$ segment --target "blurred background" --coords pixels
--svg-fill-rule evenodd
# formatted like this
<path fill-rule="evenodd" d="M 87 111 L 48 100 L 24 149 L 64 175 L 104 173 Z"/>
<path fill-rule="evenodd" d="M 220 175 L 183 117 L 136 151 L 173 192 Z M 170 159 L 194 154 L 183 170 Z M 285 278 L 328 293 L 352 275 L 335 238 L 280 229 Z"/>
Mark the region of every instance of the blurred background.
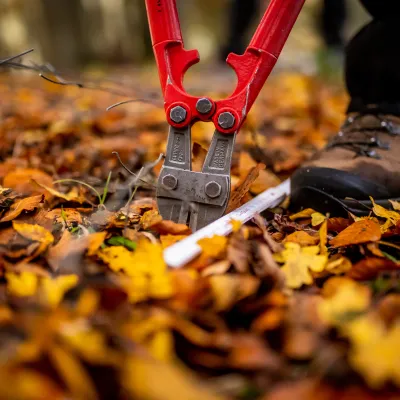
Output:
<path fill-rule="evenodd" d="M 107 67 L 115 65 L 148 63 L 153 61 L 146 17 L 144 0 L 0 0 L 0 57 L 5 57 L 33 47 L 35 51 L 31 58 L 36 61 L 49 62 L 57 68 L 64 69 L 75 69 L 85 67 Z M 338 39 L 328 37 L 331 33 L 320 34 L 327 30 L 338 30 L 344 42 L 369 18 L 356 0 L 307 0 L 305 7 L 283 54 L 278 67 L 289 68 L 312 74 L 324 68 L 324 62 L 341 64 L 340 46 L 335 43 Z M 232 33 L 232 29 L 238 29 L 237 23 L 241 24 L 245 32 L 241 36 L 251 36 L 268 1 L 264 0 L 177 0 L 178 4 L 186 48 L 199 48 L 202 60 L 219 62 L 232 45 L 228 40 L 237 40 Z M 241 13 L 239 2 L 246 7 L 245 3 L 257 10 L 249 12 L 249 27 L 246 21 L 231 22 L 235 15 L 235 11 Z M 330 10 L 324 9 L 324 3 L 330 3 Z M 345 11 L 340 10 L 340 4 L 344 3 Z M 330 45 L 332 51 L 326 52 L 326 46 Z"/>

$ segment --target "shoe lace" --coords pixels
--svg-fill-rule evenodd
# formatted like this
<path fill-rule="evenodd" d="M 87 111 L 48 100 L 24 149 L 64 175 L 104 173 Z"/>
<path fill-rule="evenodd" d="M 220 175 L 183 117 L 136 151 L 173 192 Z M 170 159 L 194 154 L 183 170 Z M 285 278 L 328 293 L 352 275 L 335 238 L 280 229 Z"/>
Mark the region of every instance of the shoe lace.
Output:
<path fill-rule="evenodd" d="M 384 117 L 379 115 L 375 115 L 380 124 L 376 127 L 360 127 L 354 128 L 352 127 L 353 123 L 364 116 L 360 114 L 354 117 L 349 117 L 342 126 L 339 132 L 327 146 L 328 148 L 340 147 L 345 148 L 354 152 L 356 157 L 361 156 L 377 159 L 381 158 L 376 149 L 386 150 L 390 150 L 390 144 L 382 141 L 378 138 L 378 133 L 383 132 L 393 136 L 400 135 L 400 128 Z"/>

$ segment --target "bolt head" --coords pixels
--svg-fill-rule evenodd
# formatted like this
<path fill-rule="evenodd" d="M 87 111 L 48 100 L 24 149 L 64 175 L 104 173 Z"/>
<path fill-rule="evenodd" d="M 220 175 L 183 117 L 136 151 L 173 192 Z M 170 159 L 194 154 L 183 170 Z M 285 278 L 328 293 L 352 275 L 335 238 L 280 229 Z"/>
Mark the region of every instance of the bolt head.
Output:
<path fill-rule="evenodd" d="M 205 192 L 208 197 L 212 198 L 216 198 L 220 196 L 222 191 L 221 185 L 218 183 L 214 181 L 210 181 L 212 182 L 207 183 L 205 187 Z"/>
<path fill-rule="evenodd" d="M 178 124 L 184 122 L 187 116 L 187 112 L 184 107 L 179 106 L 175 106 L 177 107 L 173 107 L 170 112 L 170 117 L 172 121 Z"/>
<path fill-rule="evenodd" d="M 228 112 L 224 112 L 220 114 L 218 118 L 218 123 L 221 128 L 225 129 L 229 129 L 233 127 L 236 121 L 235 122 L 235 117 L 232 113 Z"/>
<path fill-rule="evenodd" d="M 170 190 L 174 190 L 177 186 L 178 185 L 178 181 L 176 177 L 170 174 L 165 176 L 162 179 L 162 185 L 166 188 Z"/>
<path fill-rule="evenodd" d="M 202 99 L 199 99 L 196 105 L 196 107 L 197 111 L 201 114 L 207 114 L 211 112 L 213 105 L 211 101 L 209 99 L 205 98 L 200 98 Z"/>

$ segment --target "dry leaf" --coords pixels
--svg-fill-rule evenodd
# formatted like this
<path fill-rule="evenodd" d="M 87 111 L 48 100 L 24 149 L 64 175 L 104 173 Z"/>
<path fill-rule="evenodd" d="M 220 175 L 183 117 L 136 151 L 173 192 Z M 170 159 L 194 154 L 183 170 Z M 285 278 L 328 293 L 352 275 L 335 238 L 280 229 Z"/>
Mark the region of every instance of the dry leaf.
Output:
<path fill-rule="evenodd" d="M 3 184 L 6 187 L 13 188 L 17 192 L 25 194 L 43 193 L 45 190 L 38 188 L 37 184 L 32 181 L 34 180 L 42 184 L 49 186 L 51 186 L 53 182 L 52 178 L 44 172 L 38 169 L 27 168 L 25 169 L 18 169 L 13 171 L 9 173 L 4 177 Z"/>
<path fill-rule="evenodd" d="M 215 258 L 219 258 L 223 256 L 227 248 L 228 243 L 228 239 L 224 236 L 215 235 L 210 238 L 203 238 L 196 243 L 202 248 L 202 254 L 206 257 Z"/>
<path fill-rule="evenodd" d="M 184 224 L 179 224 L 172 221 L 163 220 L 161 216 L 158 212 L 154 210 L 146 211 L 141 218 L 140 223 L 143 229 L 148 230 L 152 230 L 157 232 L 162 235 L 170 234 L 171 235 L 191 235 L 191 230 Z"/>
<path fill-rule="evenodd" d="M 242 201 L 249 191 L 252 184 L 255 182 L 259 175 L 259 172 L 265 169 L 267 167 L 263 164 L 258 164 L 253 168 L 252 168 L 247 176 L 240 183 L 236 189 L 234 189 L 231 195 L 226 213 L 228 213 L 236 209 L 242 205 Z"/>
<path fill-rule="evenodd" d="M 284 239 L 284 243 L 290 242 L 299 244 L 302 247 L 312 246 L 318 244 L 320 240 L 318 236 L 312 236 L 307 233 L 308 232 L 302 231 L 296 231 L 289 235 Z"/>
<path fill-rule="evenodd" d="M 361 280 L 359 281 L 367 280 L 371 280 L 376 278 L 381 273 L 385 271 L 400 271 L 400 265 L 386 258 L 369 257 L 360 261 L 353 266 L 349 272 L 348 270 L 347 276 L 355 280 Z"/>
<path fill-rule="evenodd" d="M 390 227 L 394 226 L 398 225 L 397 224 L 400 220 L 400 214 L 395 211 L 386 210 L 385 208 L 375 203 L 373 198 L 371 196 L 370 199 L 373 204 L 373 211 L 376 216 L 383 218 L 387 219 L 386 220 L 385 224 L 381 226 L 381 230 L 384 234 Z"/>
<path fill-rule="evenodd" d="M 40 204 L 44 201 L 44 195 L 37 195 L 35 196 L 29 197 L 16 202 L 12 204 L 10 208 L 4 215 L 1 219 L 0 222 L 10 221 L 16 218 L 24 211 L 32 211 L 37 208 L 38 208 Z"/>
<path fill-rule="evenodd" d="M 300 219 L 310 218 L 313 214 L 319 214 L 314 210 L 310 208 L 308 208 L 290 216 L 290 219 L 293 221 Z"/>
<path fill-rule="evenodd" d="M 316 212 L 311 214 L 311 225 L 314 227 L 321 225 L 326 219 L 326 216 L 320 213 Z"/>
<path fill-rule="evenodd" d="M 381 238 L 381 232 L 380 225 L 372 219 L 364 219 L 354 223 L 347 228 L 341 232 L 333 239 L 329 242 L 335 248 L 339 247 L 343 247 L 357 244 L 364 243 L 379 241 Z"/>
<path fill-rule="evenodd" d="M 289 288 L 299 288 L 304 284 L 309 285 L 313 283 L 313 279 L 310 271 L 319 272 L 323 271 L 327 262 L 327 255 L 318 255 L 320 250 L 318 246 L 313 246 L 301 248 L 297 243 L 289 243 L 291 242 L 285 244 L 285 249 L 281 253 L 275 254 L 275 260 L 280 263 L 284 263 L 282 270 L 285 274 L 286 278 L 286 282 Z"/>

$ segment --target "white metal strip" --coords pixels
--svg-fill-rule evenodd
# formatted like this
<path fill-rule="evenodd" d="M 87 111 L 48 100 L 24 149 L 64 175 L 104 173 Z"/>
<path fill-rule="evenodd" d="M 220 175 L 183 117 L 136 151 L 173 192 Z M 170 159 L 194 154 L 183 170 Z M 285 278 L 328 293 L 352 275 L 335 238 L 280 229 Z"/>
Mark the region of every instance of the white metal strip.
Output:
<path fill-rule="evenodd" d="M 171 246 L 164 250 L 164 258 L 167 265 L 173 268 L 181 268 L 192 260 L 201 253 L 201 249 L 197 243 L 200 239 L 217 235 L 225 236 L 230 234 L 232 230 L 231 220 L 237 220 L 244 223 L 250 220 L 254 215 L 267 209 L 275 207 L 280 204 L 283 200 L 290 192 L 290 180 L 288 179 L 278 186 L 274 188 L 269 189 L 234 211 L 205 227 L 181 241 Z"/>

